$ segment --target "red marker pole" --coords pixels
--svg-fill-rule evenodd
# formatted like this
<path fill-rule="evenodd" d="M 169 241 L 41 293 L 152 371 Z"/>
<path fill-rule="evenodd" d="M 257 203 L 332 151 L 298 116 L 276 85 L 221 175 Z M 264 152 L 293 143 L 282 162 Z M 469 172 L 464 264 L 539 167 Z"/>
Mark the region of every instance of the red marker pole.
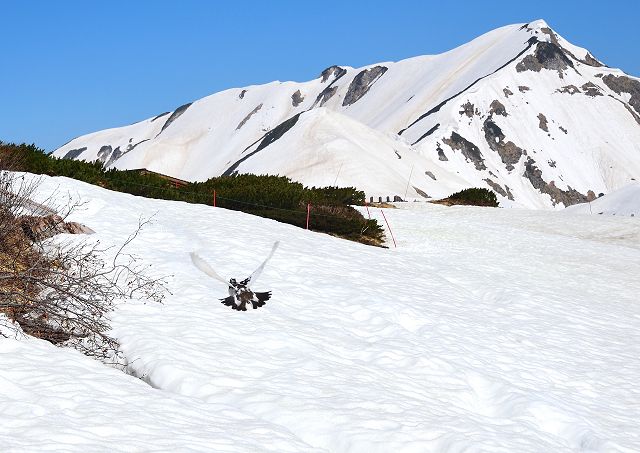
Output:
<path fill-rule="evenodd" d="M 393 240 L 394 244 L 394 247 L 397 248 L 397 245 L 391 229 L 385 215 L 383 210 L 381 208 L 381 212 L 386 223 Z"/>
<path fill-rule="evenodd" d="M 213 206 L 216 207 L 216 190 L 214 190 L 213 193 Z"/>
<path fill-rule="evenodd" d="M 311 204 L 309 203 L 308 202 L 307 209 L 306 227 L 307 231 L 309 229 L 310 213 Z"/>
<path fill-rule="evenodd" d="M 368 203 L 365 199 L 365 206 L 367 210 L 369 220 L 370 219 L 371 219 L 370 211 L 369 210 Z"/>

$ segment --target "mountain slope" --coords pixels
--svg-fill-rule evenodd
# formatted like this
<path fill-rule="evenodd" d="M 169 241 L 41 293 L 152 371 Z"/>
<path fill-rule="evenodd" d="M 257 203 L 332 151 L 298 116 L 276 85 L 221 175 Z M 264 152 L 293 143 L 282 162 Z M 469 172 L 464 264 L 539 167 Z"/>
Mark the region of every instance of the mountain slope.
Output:
<path fill-rule="evenodd" d="M 333 66 L 324 70 L 317 79 L 304 83 L 280 82 L 223 91 L 134 125 L 98 132 L 74 139 L 53 153 L 60 157 L 103 161 L 109 166 L 126 169 L 142 167 L 188 180 L 200 180 L 237 171 L 280 173 L 307 184 L 355 185 L 371 196 L 396 195 L 414 197 L 424 194 L 438 197 L 472 185 L 495 189 L 503 203 L 538 208 L 575 204 L 621 187 L 640 176 L 640 81 L 605 66 L 587 52 L 567 42 L 542 21 L 499 28 L 444 54 L 376 64 L 360 68 Z M 381 168 L 389 168 L 388 176 L 380 173 Z"/>

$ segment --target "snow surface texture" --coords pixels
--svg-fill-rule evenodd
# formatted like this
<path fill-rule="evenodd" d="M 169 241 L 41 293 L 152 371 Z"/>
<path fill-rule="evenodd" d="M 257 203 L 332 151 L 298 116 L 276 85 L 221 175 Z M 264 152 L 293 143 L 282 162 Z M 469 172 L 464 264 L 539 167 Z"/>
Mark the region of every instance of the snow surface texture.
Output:
<path fill-rule="evenodd" d="M 373 197 L 398 195 L 404 198 L 443 197 L 467 187 L 487 187 L 497 192 L 502 204 L 534 208 L 559 208 L 618 189 L 640 178 L 640 81 L 600 63 L 585 50 L 570 44 L 541 21 L 499 28 L 444 54 L 376 64 L 361 68 L 332 66 L 314 80 L 302 83 L 278 82 L 223 91 L 177 108 L 174 112 L 126 126 L 78 137 L 54 152 L 55 156 L 105 162 L 108 166 L 123 169 L 145 168 L 187 180 L 202 180 L 232 172 L 286 175 L 309 186 L 355 186 Z"/>
<path fill-rule="evenodd" d="M 314 451 L 353 452 L 496 451 L 501 452 L 640 451 L 640 304 L 640 219 L 541 211 L 442 206 L 411 202 L 385 211 L 398 243 L 397 250 L 369 247 L 245 214 L 198 205 L 146 199 L 115 193 L 64 178 L 46 178 L 42 186 L 42 198 L 59 185 L 89 203 L 71 218 L 92 227 L 103 244 L 119 244 L 135 229 L 139 216 L 156 216 L 132 245 L 132 250 L 159 275 L 170 275 L 171 294 L 163 305 L 136 303 L 122 304 L 113 317 L 114 332 L 138 380 L 68 350 L 58 349 L 39 340 L 0 339 L 0 443 L 3 451 Z M 282 244 L 263 272 L 255 290 L 273 290 L 273 299 L 260 310 L 238 313 L 217 302 L 226 292 L 225 285 L 204 275 L 190 263 L 189 252 L 195 250 L 222 275 L 244 276 L 258 265 L 277 239 Z"/>

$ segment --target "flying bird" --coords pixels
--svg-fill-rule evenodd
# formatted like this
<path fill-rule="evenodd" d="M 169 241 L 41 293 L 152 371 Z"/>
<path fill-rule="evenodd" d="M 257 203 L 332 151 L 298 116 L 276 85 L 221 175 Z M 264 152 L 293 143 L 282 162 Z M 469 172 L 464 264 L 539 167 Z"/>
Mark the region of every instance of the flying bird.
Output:
<path fill-rule="evenodd" d="M 255 309 L 262 307 L 271 296 L 271 291 L 265 292 L 255 292 L 251 290 L 250 286 L 254 284 L 262 272 L 267 262 L 271 259 L 279 245 L 279 241 L 276 240 L 269 255 L 255 271 L 247 278 L 239 282 L 232 278 L 228 281 L 223 278 L 214 271 L 212 267 L 194 252 L 190 253 L 191 259 L 194 265 L 201 271 L 211 277 L 224 283 L 228 288 L 229 296 L 219 300 L 225 305 L 239 311 L 246 311 L 249 304 Z"/>

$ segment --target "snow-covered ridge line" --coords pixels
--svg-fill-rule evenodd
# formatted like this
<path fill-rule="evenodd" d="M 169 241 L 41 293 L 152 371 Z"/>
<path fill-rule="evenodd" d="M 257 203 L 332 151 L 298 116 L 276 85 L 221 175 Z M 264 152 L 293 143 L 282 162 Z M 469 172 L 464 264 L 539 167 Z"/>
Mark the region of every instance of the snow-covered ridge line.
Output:
<path fill-rule="evenodd" d="M 59 157 L 102 161 L 108 166 L 122 169 L 145 168 L 185 180 L 198 181 L 233 172 L 282 174 L 310 186 L 342 185 L 359 187 L 370 197 L 404 195 L 408 186 L 407 198 L 443 197 L 467 187 L 487 187 L 499 194 L 502 205 L 533 208 L 557 208 L 593 199 L 598 193 L 608 193 L 640 178 L 640 81 L 600 62 L 587 51 L 566 41 L 542 20 L 498 28 L 446 53 L 358 67 L 330 66 L 309 82 L 278 82 L 226 90 L 182 106 L 175 111 L 125 127 L 101 131 L 73 140 L 53 153 Z"/>

